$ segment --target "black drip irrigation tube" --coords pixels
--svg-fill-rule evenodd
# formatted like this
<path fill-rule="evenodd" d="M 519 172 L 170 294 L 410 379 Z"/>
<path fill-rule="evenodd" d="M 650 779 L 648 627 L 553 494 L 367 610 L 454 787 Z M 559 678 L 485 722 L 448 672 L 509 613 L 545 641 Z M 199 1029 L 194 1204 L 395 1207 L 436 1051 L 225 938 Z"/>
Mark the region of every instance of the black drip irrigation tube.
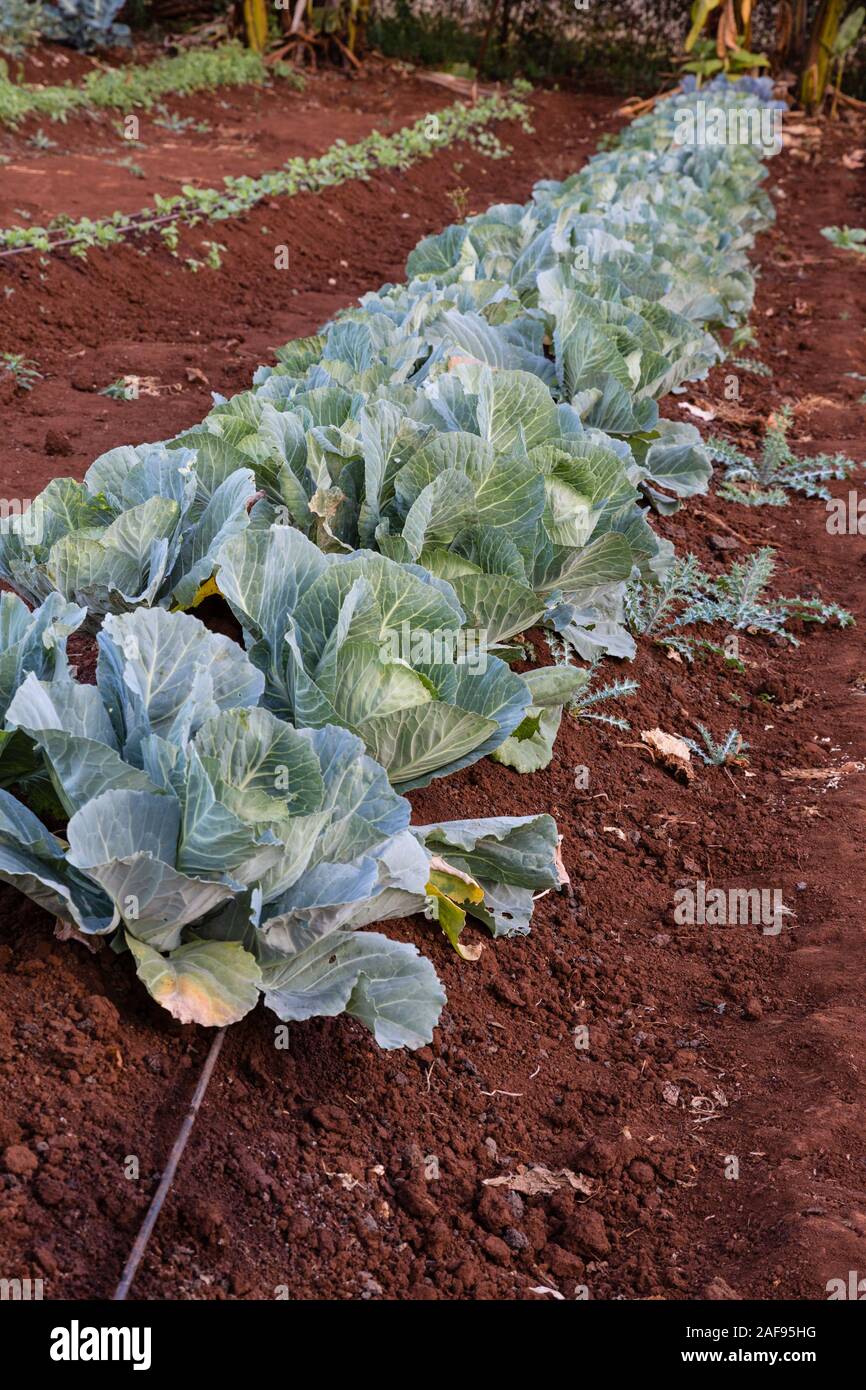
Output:
<path fill-rule="evenodd" d="M 112 1301 L 122 1301 L 126 1299 L 182 1157 L 220 1053 L 227 1029 L 223 1027 L 216 1033 L 207 1055 L 193 1095 L 171 1150 L 159 1184 L 126 1262 L 121 1278 L 114 1292 Z"/>

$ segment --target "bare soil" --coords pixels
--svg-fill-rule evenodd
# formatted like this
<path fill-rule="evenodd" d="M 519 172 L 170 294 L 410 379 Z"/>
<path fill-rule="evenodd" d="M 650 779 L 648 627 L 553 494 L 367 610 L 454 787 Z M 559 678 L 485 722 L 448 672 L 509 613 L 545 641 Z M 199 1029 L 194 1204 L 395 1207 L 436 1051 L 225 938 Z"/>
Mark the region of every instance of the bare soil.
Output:
<path fill-rule="evenodd" d="M 291 1027 L 289 1050 L 276 1049 L 273 1019 L 261 1010 L 231 1030 L 181 1170 L 134 1288 L 145 1299 L 271 1299 L 281 1287 L 293 1298 L 528 1299 L 541 1284 L 571 1297 L 584 1284 L 593 1298 L 826 1298 L 826 1281 L 866 1267 L 864 821 L 866 661 L 861 644 L 866 538 L 829 535 L 822 503 L 799 501 L 784 510 L 739 508 L 709 496 L 657 525 L 711 570 L 766 543 L 777 549 L 779 591 L 822 595 L 854 610 L 861 628 L 801 630 L 799 648 L 746 633 L 741 674 L 712 655 L 688 667 L 647 642 L 622 670 L 642 685 L 619 709 L 633 732 L 565 721 L 551 768 L 526 778 L 486 762 L 411 796 L 415 818 L 550 811 L 559 822 L 574 894 L 544 897 L 529 938 L 487 945 L 477 964 L 463 963 L 422 918 L 389 927 L 433 957 L 450 999 L 433 1045 L 419 1053 L 381 1053 L 352 1021 L 322 1021 Z M 190 277 L 162 250 L 95 254 L 87 267 L 52 257 L 43 281 L 34 265 L 0 273 L 16 293 L 0 302 L 2 343 L 39 359 L 47 378 L 31 392 L 4 395 L 4 484 L 27 496 L 60 470 L 80 474 L 98 452 L 120 442 L 161 437 L 200 418 L 209 402 L 191 367 L 222 392 L 240 389 L 270 346 L 311 329 L 362 289 L 401 275 L 404 256 L 421 235 L 453 219 L 449 190 L 468 185 L 470 209 L 527 196 L 533 179 L 575 169 L 613 119 L 609 104 L 550 93 L 535 98 L 538 134 L 502 133 L 515 150 L 506 162 L 454 150 L 402 174 L 294 200 L 219 229 L 230 248 L 222 271 Z M 157 1179 L 209 1043 L 204 1033 L 175 1024 L 143 995 L 126 960 L 55 942 L 49 917 L 0 889 L 0 1246 L 5 1274 L 42 1276 L 49 1299 L 110 1294 Z M 724 400 L 725 367 L 664 410 L 682 419 L 681 400 L 718 413 L 711 427 L 748 446 L 783 400 L 795 405 L 794 445 L 866 456 L 864 383 L 845 373 L 866 373 L 866 285 L 862 264 L 819 236 L 826 224 L 864 224 L 864 188 L 840 156 L 865 141 L 862 125 L 830 126 L 809 162 L 785 153 L 771 165 L 780 218 L 755 252 L 762 273 L 753 321 L 772 380 L 740 372 L 740 403 Z M 676 926 L 673 892 L 700 879 L 715 887 L 777 887 L 796 914 L 780 937 L 750 926 Z M 699 719 L 719 735 L 735 724 L 750 743 L 748 767 L 703 770 L 686 786 L 651 761 L 638 735 L 653 726 L 692 735 Z M 514 1172 L 519 1163 L 582 1173 L 587 1190 L 523 1197 L 484 1182 Z M 93 392 L 122 371 L 150 373 L 175 390 L 119 405 Z M 273 239 L 261 225 L 290 228 L 294 255 L 288 284 L 268 270 Z M 45 453 L 48 430 L 69 441 L 66 457 Z M 140 1159 L 138 1181 L 123 1176 L 128 1155 Z M 589 1048 L 575 1046 L 578 1025 L 588 1026 Z"/>

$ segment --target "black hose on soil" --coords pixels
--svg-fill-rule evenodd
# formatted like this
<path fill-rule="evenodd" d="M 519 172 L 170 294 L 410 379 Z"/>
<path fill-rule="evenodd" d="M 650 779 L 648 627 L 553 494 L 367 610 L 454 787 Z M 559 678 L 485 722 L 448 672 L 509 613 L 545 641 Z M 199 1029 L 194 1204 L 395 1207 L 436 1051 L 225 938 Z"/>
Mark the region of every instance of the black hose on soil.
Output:
<path fill-rule="evenodd" d="M 125 1265 L 122 1276 L 113 1296 L 113 1301 L 122 1301 L 126 1298 L 171 1185 L 216 1064 L 226 1032 L 225 1026 L 216 1033 L 207 1056 L 193 1096 L 170 1153 L 159 1184 Z"/>

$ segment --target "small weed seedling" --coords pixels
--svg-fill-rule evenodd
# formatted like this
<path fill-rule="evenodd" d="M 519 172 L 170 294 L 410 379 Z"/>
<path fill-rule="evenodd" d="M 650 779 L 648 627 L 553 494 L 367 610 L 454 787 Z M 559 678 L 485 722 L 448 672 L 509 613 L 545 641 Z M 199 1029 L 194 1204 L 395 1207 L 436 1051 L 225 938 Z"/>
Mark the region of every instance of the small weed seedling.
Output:
<path fill-rule="evenodd" d="M 569 706 L 568 711 L 573 717 L 601 722 L 623 731 L 628 731 L 631 727 L 627 720 L 604 712 L 598 712 L 596 707 L 604 702 L 625 698 L 639 690 L 639 682 L 630 678 L 620 679 L 593 691 L 594 678 L 603 658 L 598 657 L 589 665 L 587 682 Z"/>
<path fill-rule="evenodd" d="M 104 395 L 114 400 L 123 401 L 127 401 L 135 398 L 135 394 L 131 384 L 127 378 L 123 377 L 119 377 L 104 388 L 98 393 Z"/>
<path fill-rule="evenodd" d="M 701 736 L 703 747 L 689 737 L 682 737 L 690 751 L 708 765 L 723 766 L 730 764 L 742 764 L 749 761 L 744 752 L 749 746 L 736 728 L 729 730 L 720 743 L 716 742 L 704 724 L 698 723 L 697 728 Z"/>
<path fill-rule="evenodd" d="M 773 377 L 772 369 L 766 364 L 755 359 L 743 357 L 734 357 L 731 362 L 740 369 L 765 378 Z"/>
<path fill-rule="evenodd" d="M 821 234 L 837 248 L 850 250 L 860 254 L 866 255 L 866 228 L 855 228 L 830 226 L 821 229 Z"/>
<path fill-rule="evenodd" d="M 628 697 L 639 689 L 639 682 L 630 678 L 620 679 L 598 689 L 593 689 L 603 658 L 599 655 L 585 668 L 586 680 L 566 707 L 573 717 L 601 722 L 625 731 L 630 729 L 629 723 L 622 718 L 598 711 L 596 707 L 606 702 Z M 548 646 L 558 665 L 571 665 L 570 649 L 567 643 L 553 634 L 547 636 Z"/>
<path fill-rule="evenodd" d="M 44 151 L 57 148 L 57 142 L 48 137 L 40 128 L 33 135 L 29 137 L 27 143 L 36 149 Z"/>
<path fill-rule="evenodd" d="M 0 367 L 13 376 L 17 387 L 23 390 L 31 390 L 37 381 L 43 378 L 35 362 L 25 358 L 23 354 L 5 352 L 0 355 Z"/>

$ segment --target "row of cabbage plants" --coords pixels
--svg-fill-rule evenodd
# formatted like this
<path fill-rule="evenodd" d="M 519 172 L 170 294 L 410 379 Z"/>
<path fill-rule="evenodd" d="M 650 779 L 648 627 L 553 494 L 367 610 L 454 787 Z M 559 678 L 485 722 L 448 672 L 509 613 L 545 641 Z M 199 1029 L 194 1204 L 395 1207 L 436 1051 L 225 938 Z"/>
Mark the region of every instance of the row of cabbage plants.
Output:
<path fill-rule="evenodd" d="M 313 337 L 288 343 L 245 393 L 216 402 L 202 425 L 161 443 L 115 449 L 95 460 L 82 481 L 57 478 L 0 537 L 0 575 L 19 593 L 0 599 L 0 786 L 0 849 L 0 874 L 83 935 L 110 935 L 156 999 L 182 1020 L 219 1025 L 242 1017 L 261 996 L 283 1021 L 349 1011 L 387 1048 L 429 1041 L 445 997 L 432 965 L 411 946 L 361 928 L 423 909 L 466 956 L 459 936 L 468 913 L 498 936 L 528 931 L 535 896 L 562 883 L 556 826 L 547 814 L 411 826 L 406 792 L 540 734 L 549 761 L 558 717 L 586 675 L 570 663 L 519 676 L 510 668 L 526 628 L 544 623 L 579 657 L 634 653 L 621 617 L 625 582 L 634 574 L 662 576 L 673 557 L 648 518 L 705 489 L 712 469 L 695 427 L 660 419 L 657 399 L 706 373 L 723 355 L 716 334 L 748 314 L 754 289 L 746 252 L 773 212 L 761 186 L 764 150 L 750 143 L 680 144 L 683 114 L 708 95 L 723 112 L 759 110 L 770 98 L 760 83 L 676 95 L 628 128 L 617 144 L 564 183 L 540 182 L 527 205 L 499 205 L 420 243 L 408 259 L 408 281 L 366 296 Z M 79 626 L 99 635 L 96 685 L 78 683 L 67 663 L 66 638 Z M 210 594 L 221 594 L 243 628 L 245 648 L 207 629 L 193 611 Z M 64 829 L 55 836 L 35 813 L 48 805 Z"/>

